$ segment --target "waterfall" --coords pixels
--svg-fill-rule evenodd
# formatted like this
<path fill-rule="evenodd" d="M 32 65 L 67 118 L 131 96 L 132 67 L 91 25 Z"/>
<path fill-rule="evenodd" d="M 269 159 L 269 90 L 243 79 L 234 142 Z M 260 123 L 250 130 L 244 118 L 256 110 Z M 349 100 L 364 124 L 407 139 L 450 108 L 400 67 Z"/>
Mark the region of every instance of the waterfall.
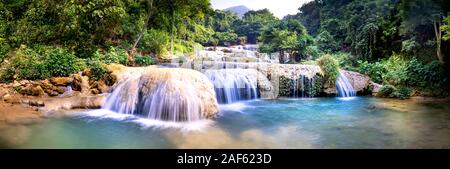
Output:
<path fill-rule="evenodd" d="M 123 79 L 117 83 L 113 91 L 108 97 L 106 103 L 101 107 L 118 113 L 132 115 L 154 120 L 159 120 L 176 122 L 187 121 L 197 121 L 207 118 L 209 110 L 213 111 L 215 99 L 212 85 L 205 76 L 198 72 L 188 72 L 194 70 L 187 70 L 164 68 L 153 68 L 152 72 L 136 73 L 133 75 L 128 75 Z M 204 100 L 211 100 L 210 102 Z"/>
<path fill-rule="evenodd" d="M 222 69 L 218 70 L 208 70 L 204 73 L 209 79 L 213 83 L 216 94 L 217 99 L 219 103 L 227 103 L 225 104 L 231 103 L 242 100 L 250 100 L 258 98 L 257 79 L 257 75 L 255 70 L 251 69 Z"/>
<path fill-rule="evenodd" d="M 73 92 L 72 85 L 68 85 L 64 93 L 60 95 L 60 97 L 64 97 L 71 94 Z"/>
<path fill-rule="evenodd" d="M 288 88 L 290 88 L 290 92 L 289 97 L 296 98 L 311 98 L 315 96 L 316 94 L 315 87 L 315 83 L 314 78 L 310 78 L 305 76 L 306 75 L 300 75 L 300 77 L 298 78 L 291 79 Z"/>
<path fill-rule="evenodd" d="M 341 97 L 352 97 L 356 96 L 356 93 L 352 85 L 344 74 L 340 71 L 339 74 L 339 76 L 336 82 L 336 87 L 338 96 Z"/>

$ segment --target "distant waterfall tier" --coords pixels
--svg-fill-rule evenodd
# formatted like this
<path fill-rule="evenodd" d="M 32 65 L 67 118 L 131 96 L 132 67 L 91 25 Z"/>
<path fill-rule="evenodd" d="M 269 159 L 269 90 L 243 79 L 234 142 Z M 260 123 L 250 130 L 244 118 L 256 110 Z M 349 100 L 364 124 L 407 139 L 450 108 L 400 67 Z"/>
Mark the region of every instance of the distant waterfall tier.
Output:
<path fill-rule="evenodd" d="M 212 116 L 218 112 L 218 107 L 213 86 L 205 76 L 199 72 L 193 70 L 173 68 L 143 68 L 142 73 L 131 73 L 124 75 L 108 98 L 103 108 L 120 113 L 134 115 L 151 119 L 177 122 L 182 121 L 194 121 L 204 119 Z M 129 71 L 134 71 L 131 67 Z"/>
<path fill-rule="evenodd" d="M 356 92 L 346 76 L 340 71 L 339 74 L 339 76 L 336 82 L 336 87 L 337 93 L 339 97 L 352 97 L 356 96 Z"/>
<path fill-rule="evenodd" d="M 219 103 L 231 103 L 242 100 L 247 100 L 258 99 L 259 95 L 257 84 L 257 71 L 252 69 L 222 69 L 218 70 L 208 70 L 204 73 L 209 79 L 213 83 L 216 94 L 217 99 Z"/>
<path fill-rule="evenodd" d="M 280 86 L 279 95 L 283 97 L 298 98 L 308 98 L 315 97 L 320 91 L 319 92 L 321 83 L 316 83 L 316 81 L 315 77 L 310 77 L 303 75 L 299 75 L 295 77 L 290 77 L 281 76 L 280 79 Z"/>

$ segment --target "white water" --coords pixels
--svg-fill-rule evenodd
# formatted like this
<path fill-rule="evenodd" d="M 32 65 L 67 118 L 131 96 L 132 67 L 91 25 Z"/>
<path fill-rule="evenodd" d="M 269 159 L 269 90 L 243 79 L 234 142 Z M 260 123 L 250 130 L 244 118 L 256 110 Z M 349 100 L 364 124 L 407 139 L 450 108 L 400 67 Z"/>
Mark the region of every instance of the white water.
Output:
<path fill-rule="evenodd" d="M 65 92 L 64 93 L 60 95 L 60 97 L 64 97 L 72 93 L 73 91 L 72 86 L 70 85 L 68 85 Z"/>
<path fill-rule="evenodd" d="M 132 115 L 154 120 L 161 120 L 175 122 L 188 122 L 197 121 L 203 119 L 200 109 L 202 103 L 197 98 L 186 98 L 189 97 L 195 96 L 195 90 L 192 84 L 183 82 L 183 80 L 168 80 L 155 83 L 151 88 L 143 87 L 147 81 L 141 79 L 141 75 L 137 75 L 131 76 L 119 82 L 113 92 L 109 95 L 105 104 L 102 108 L 126 115 Z"/>
<path fill-rule="evenodd" d="M 219 103 L 223 103 L 228 104 L 236 102 L 242 100 L 248 100 L 257 99 L 258 97 L 257 80 L 257 76 L 256 71 L 249 71 L 249 69 L 222 69 L 218 70 L 208 70 L 204 73 L 209 79 L 213 83 L 215 90 L 217 99 Z"/>
<path fill-rule="evenodd" d="M 339 74 L 338 80 L 337 78 L 336 85 L 337 93 L 339 97 L 352 97 L 356 96 L 356 93 L 352 85 L 347 78 L 341 71 Z"/>
<path fill-rule="evenodd" d="M 309 98 L 314 97 L 315 93 L 313 92 L 315 84 L 314 78 L 309 78 L 303 75 L 300 75 L 300 78 L 296 78 L 291 80 L 291 85 L 292 85 L 290 97 L 297 98 Z"/>

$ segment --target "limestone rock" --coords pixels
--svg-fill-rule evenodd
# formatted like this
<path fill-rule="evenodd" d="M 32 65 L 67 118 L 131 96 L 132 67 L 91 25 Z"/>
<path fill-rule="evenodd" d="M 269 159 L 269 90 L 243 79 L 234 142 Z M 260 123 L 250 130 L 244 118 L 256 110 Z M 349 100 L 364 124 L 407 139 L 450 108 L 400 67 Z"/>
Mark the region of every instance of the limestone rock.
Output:
<path fill-rule="evenodd" d="M 373 95 L 376 95 L 380 90 L 382 86 L 383 85 L 378 84 L 374 82 L 370 82 L 371 86 L 370 85 Z"/>
<path fill-rule="evenodd" d="M 82 76 L 78 74 L 73 74 L 73 90 L 77 91 L 81 91 L 82 94 L 89 94 L 90 85 L 89 84 L 89 77 L 85 76 Z"/>
<path fill-rule="evenodd" d="M 28 84 L 27 86 L 23 87 L 19 90 L 19 94 L 20 93 L 24 95 L 37 96 L 41 96 L 45 94 L 44 89 L 39 85 L 34 85 Z"/>
<path fill-rule="evenodd" d="M 60 86 L 66 86 L 70 85 L 73 81 L 74 79 L 71 77 L 54 77 L 50 79 L 50 81 L 53 85 Z"/>
<path fill-rule="evenodd" d="M 342 70 L 342 73 L 346 76 L 356 92 L 363 92 L 369 89 L 371 85 L 371 80 L 369 76 L 365 75 L 355 72 L 348 71 Z"/>
<path fill-rule="evenodd" d="M 191 69 L 171 68 L 160 68 L 153 66 L 142 68 L 125 67 L 120 65 L 109 65 L 110 74 L 115 76 L 118 82 L 112 87 L 114 92 L 110 95 L 117 95 L 119 96 L 109 98 L 108 103 L 119 106 L 124 106 L 129 108 L 133 107 L 146 110 L 145 112 L 157 116 L 153 118 L 164 120 L 186 121 L 194 119 L 188 119 L 192 112 L 194 116 L 204 118 L 210 118 L 216 115 L 219 111 L 218 105 L 213 85 L 206 76 L 199 72 Z M 145 102 L 150 103 L 152 99 L 157 99 L 158 105 L 145 106 Z M 179 119 L 167 119 L 174 114 Z M 125 113 L 134 113 L 131 109 L 130 111 Z M 110 108 L 114 109 L 115 105 Z"/>
<path fill-rule="evenodd" d="M 97 88 L 99 91 L 99 92 L 103 93 L 107 93 L 109 88 L 106 84 L 105 81 L 101 80 L 97 83 Z"/>
<path fill-rule="evenodd" d="M 216 115 L 219 111 L 215 93 L 214 91 L 214 87 L 206 76 L 197 71 L 188 69 L 168 68 L 151 68 L 146 70 L 141 79 L 143 85 L 142 93 L 148 93 L 155 92 L 160 82 L 165 82 L 165 91 L 167 96 L 179 96 L 177 97 L 170 97 L 160 98 L 163 104 L 168 104 L 165 106 L 175 106 L 168 103 L 178 103 L 179 109 L 186 109 L 185 104 L 196 103 L 191 105 L 198 105 L 202 117 L 210 118 Z M 178 100 L 174 102 L 170 100 Z"/>

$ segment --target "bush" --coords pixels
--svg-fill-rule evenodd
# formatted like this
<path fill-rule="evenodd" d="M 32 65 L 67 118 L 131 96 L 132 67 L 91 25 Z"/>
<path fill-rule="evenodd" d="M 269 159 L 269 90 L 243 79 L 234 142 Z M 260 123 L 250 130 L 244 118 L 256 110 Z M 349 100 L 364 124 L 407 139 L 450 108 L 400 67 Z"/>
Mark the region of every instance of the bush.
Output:
<path fill-rule="evenodd" d="M 7 53 L 9 52 L 10 48 L 9 44 L 5 42 L 4 41 L 1 37 L 0 39 L 0 63 L 2 63 L 4 58 L 5 58 Z"/>
<path fill-rule="evenodd" d="M 58 48 L 46 46 L 36 46 L 33 48 L 29 48 L 25 46 L 22 46 L 13 53 L 9 59 L 8 63 L 2 64 L 2 70 L 0 74 L 2 81 L 7 82 L 11 81 L 15 78 L 20 79 L 26 79 L 33 80 L 44 79 L 55 76 L 67 76 L 73 73 L 80 71 L 85 68 L 85 63 L 74 55 L 66 50 L 62 48 Z"/>
<path fill-rule="evenodd" d="M 402 99 L 407 99 L 411 97 L 412 91 L 410 88 L 405 87 L 401 87 L 399 90 L 393 93 L 394 97 Z"/>
<path fill-rule="evenodd" d="M 412 89 L 411 89 L 407 87 L 401 87 L 398 89 L 391 85 L 383 85 L 380 90 L 377 94 L 378 97 L 393 98 L 407 99 L 411 97 L 412 93 Z"/>
<path fill-rule="evenodd" d="M 115 63 L 126 65 L 128 60 L 128 54 L 126 50 L 121 48 L 111 46 L 105 54 L 103 59 L 104 63 L 108 64 Z"/>
<path fill-rule="evenodd" d="M 26 47 L 27 46 L 22 46 L 12 54 L 8 61 L 2 64 L 1 79 L 3 82 L 9 82 L 15 79 L 13 78 L 22 79 L 28 79 L 32 80 L 44 78 L 49 76 L 50 74 L 46 68 L 44 62 L 45 58 L 37 53 L 36 51 Z"/>
<path fill-rule="evenodd" d="M 379 83 L 383 83 L 383 76 L 386 72 L 386 70 L 381 62 L 369 63 L 367 61 L 361 62 L 363 61 L 359 61 L 359 67 L 358 72 L 368 75 L 374 82 Z"/>
<path fill-rule="evenodd" d="M 384 81 L 384 83 L 387 83 L 396 86 L 402 86 L 406 85 L 407 81 L 409 80 L 407 68 L 409 63 L 405 58 L 404 60 L 401 56 L 393 54 L 389 59 L 382 62 L 386 71 L 383 77 Z"/>
<path fill-rule="evenodd" d="M 354 67 L 356 64 L 357 63 L 355 57 L 349 53 L 340 52 L 340 53 L 335 54 L 332 56 L 337 59 L 339 64 L 341 68 L 343 68 L 347 70 L 356 70 L 356 68 Z"/>
<path fill-rule="evenodd" d="M 153 58 L 149 56 L 146 56 L 136 55 L 134 59 L 134 60 L 136 64 L 136 65 L 141 66 L 146 66 L 150 65 L 155 64 L 155 62 Z"/>
<path fill-rule="evenodd" d="M 318 58 L 319 58 L 319 57 L 321 53 L 321 52 L 318 47 L 319 46 L 315 46 L 309 45 L 311 46 L 307 46 L 305 50 L 305 54 L 304 52 L 305 56 L 306 54 L 307 60 L 314 60 Z"/>
<path fill-rule="evenodd" d="M 380 89 L 378 93 L 377 94 L 378 97 L 394 97 L 394 91 L 395 93 L 397 89 L 394 86 L 390 85 L 383 85 Z"/>
<path fill-rule="evenodd" d="M 87 62 L 87 66 L 90 70 L 91 72 L 91 76 L 93 80 L 97 80 L 104 79 L 108 72 L 106 66 L 107 65 L 98 59 L 89 59 L 85 62 Z"/>
<path fill-rule="evenodd" d="M 337 79 L 338 78 L 340 69 L 338 61 L 332 56 L 328 54 L 325 55 L 324 55 L 318 60 L 318 64 L 320 67 L 322 71 L 324 78 L 325 82 L 331 85 L 333 85 Z"/>

